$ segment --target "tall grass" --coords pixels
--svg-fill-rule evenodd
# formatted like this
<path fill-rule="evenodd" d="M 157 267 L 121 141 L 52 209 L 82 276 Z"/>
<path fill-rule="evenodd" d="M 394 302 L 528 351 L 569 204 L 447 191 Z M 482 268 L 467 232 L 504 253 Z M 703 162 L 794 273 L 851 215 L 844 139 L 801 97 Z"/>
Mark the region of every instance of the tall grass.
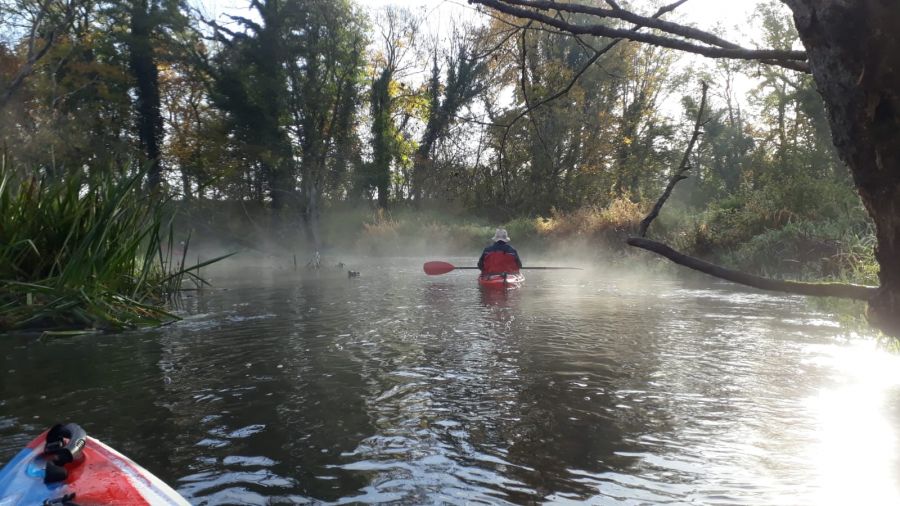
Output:
<path fill-rule="evenodd" d="M 606 207 L 594 206 L 585 206 L 567 213 L 552 211 L 549 217 L 539 219 L 534 223 L 539 234 L 546 237 L 569 238 L 582 237 L 597 240 L 615 239 L 622 242 L 627 235 L 636 231 L 640 222 L 646 214 L 646 206 L 624 197 L 612 200 Z"/>
<path fill-rule="evenodd" d="M 177 253 L 170 221 L 165 219 L 164 202 L 141 192 L 142 172 L 127 177 L 70 175 L 60 180 L 19 174 L 5 163 L 0 162 L 0 331 L 40 329 L 57 331 L 112 330 L 157 325 L 177 318 L 162 307 L 163 303 L 180 289 L 185 279 L 203 283 L 192 271 L 203 265 L 185 266 L 186 247 Z"/>

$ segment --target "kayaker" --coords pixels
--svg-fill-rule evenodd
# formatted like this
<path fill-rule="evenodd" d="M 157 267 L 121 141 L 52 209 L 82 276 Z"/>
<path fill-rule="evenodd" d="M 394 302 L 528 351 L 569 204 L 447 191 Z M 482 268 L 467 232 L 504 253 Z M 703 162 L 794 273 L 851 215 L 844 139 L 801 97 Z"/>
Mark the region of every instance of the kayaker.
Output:
<path fill-rule="evenodd" d="M 522 263 L 516 250 L 508 244 L 510 240 L 507 230 L 498 227 L 492 239 L 493 244 L 485 248 L 478 262 L 478 267 L 483 274 L 518 273 Z"/>

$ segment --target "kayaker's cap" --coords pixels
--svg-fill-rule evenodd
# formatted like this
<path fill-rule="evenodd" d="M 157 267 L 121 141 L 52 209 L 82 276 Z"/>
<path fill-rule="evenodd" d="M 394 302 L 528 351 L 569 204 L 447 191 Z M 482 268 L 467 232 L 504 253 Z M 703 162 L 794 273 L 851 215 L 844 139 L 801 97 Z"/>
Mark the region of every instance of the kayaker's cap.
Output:
<path fill-rule="evenodd" d="M 510 239 L 507 230 L 500 228 L 498 228 L 493 236 L 492 241 L 497 242 L 497 241 L 510 242 Z"/>

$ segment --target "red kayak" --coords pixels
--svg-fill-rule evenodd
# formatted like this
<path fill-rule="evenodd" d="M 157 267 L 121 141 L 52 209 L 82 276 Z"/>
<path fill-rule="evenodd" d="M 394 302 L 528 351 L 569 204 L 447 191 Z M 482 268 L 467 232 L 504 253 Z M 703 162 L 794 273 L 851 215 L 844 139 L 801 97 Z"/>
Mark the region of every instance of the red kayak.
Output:
<path fill-rule="evenodd" d="M 503 273 L 501 274 L 483 274 L 478 277 L 478 282 L 480 286 L 487 288 L 498 288 L 502 289 L 515 288 L 522 284 L 525 280 L 524 274 L 518 273 Z"/>
<path fill-rule="evenodd" d="M 35 439 L 0 470 L 0 505 L 33 505 L 50 504 L 59 505 L 76 504 L 80 506 L 97 505 L 167 505 L 184 506 L 189 504 L 181 495 L 145 469 L 98 440 L 87 436 L 77 424 L 57 425 Z"/>

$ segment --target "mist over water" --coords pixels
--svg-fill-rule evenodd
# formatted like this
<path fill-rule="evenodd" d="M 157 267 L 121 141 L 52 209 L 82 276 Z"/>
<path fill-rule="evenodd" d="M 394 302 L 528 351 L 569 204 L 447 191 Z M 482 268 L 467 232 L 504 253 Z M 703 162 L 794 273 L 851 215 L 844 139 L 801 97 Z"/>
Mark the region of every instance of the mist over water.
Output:
<path fill-rule="evenodd" d="M 422 257 L 360 261 L 327 257 L 323 272 L 293 271 L 290 261 L 228 263 L 209 271 L 216 289 L 184 299 L 184 321 L 157 330 L 39 342 L 11 337 L 0 367 L 0 462 L 4 462 L 50 423 L 69 419 L 140 463 L 197 504 L 270 504 L 306 502 L 496 503 L 589 502 L 600 504 L 890 504 L 900 502 L 900 357 L 879 350 L 870 339 L 848 339 L 832 317 L 809 308 L 803 298 L 739 290 L 725 283 L 679 281 L 648 272 L 626 274 L 603 267 L 583 272 L 527 271 L 525 287 L 505 292 L 479 290 L 471 270 L 430 277 L 421 272 Z M 561 263 L 522 252 L 526 265 Z M 474 257 L 447 259 L 456 265 L 474 265 Z M 347 269 L 360 271 L 360 278 L 347 278 Z"/>

